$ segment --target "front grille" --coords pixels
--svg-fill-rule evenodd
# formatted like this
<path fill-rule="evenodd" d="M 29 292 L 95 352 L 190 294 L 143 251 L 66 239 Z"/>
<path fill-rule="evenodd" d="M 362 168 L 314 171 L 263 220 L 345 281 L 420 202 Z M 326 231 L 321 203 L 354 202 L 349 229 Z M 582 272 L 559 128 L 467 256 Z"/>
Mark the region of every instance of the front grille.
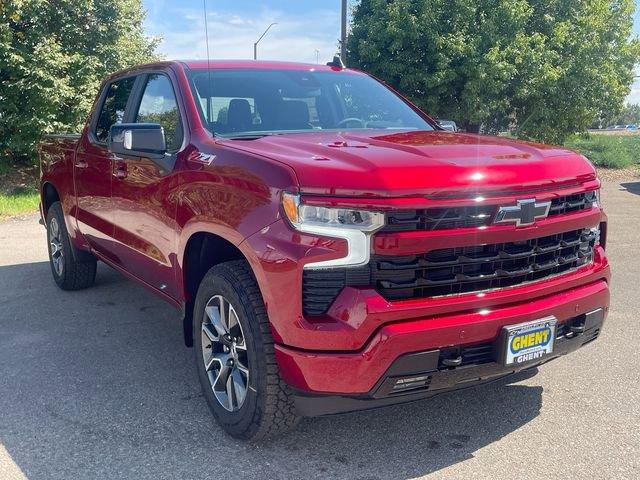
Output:
<path fill-rule="evenodd" d="M 597 196 L 596 191 L 593 191 L 584 193 L 560 197 L 552 200 L 549 216 L 552 216 L 572 213 L 593 208 L 597 201 Z"/>
<path fill-rule="evenodd" d="M 524 283 L 539 280 L 573 270 L 592 261 L 596 235 L 587 228 L 526 241 L 477 246 L 452 248 L 432 251 L 425 254 L 405 257 L 374 257 L 371 262 L 373 283 L 377 291 L 388 300 L 393 300 L 461 294 L 514 286 Z"/>
<path fill-rule="evenodd" d="M 462 361 L 458 366 L 462 366 L 479 365 L 496 361 L 495 346 L 493 342 L 480 344 L 468 346 L 444 348 L 440 350 L 439 369 L 445 369 L 449 368 L 443 364 L 444 359 L 451 359 L 461 357 Z"/>
<path fill-rule="evenodd" d="M 464 347 L 462 349 L 462 356 L 463 360 L 461 366 L 469 365 L 475 365 L 489 363 L 495 361 L 495 349 L 493 344 L 489 343 L 490 344 L 483 344 Z"/>
<path fill-rule="evenodd" d="M 425 254 L 409 256 L 374 256 L 367 266 L 355 268 L 305 270 L 303 276 L 303 311 L 305 315 L 316 316 L 325 314 L 342 290 L 346 286 L 374 288 L 387 300 L 400 300 L 470 293 L 515 286 L 529 282 L 537 281 L 574 270 L 592 261 L 597 234 L 589 229 L 581 229 L 530 240 L 478 246 L 451 248 L 431 251 Z"/>
<path fill-rule="evenodd" d="M 391 232 L 424 230 L 429 231 L 448 229 L 476 227 L 484 226 L 490 224 L 497 210 L 496 206 L 489 205 L 487 206 L 481 206 L 446 208 L 437 208 L 418 210 L 393 212 L 387 215 L 387 224 L 382 230 L 382 232 Z"/>
<path fill-rule="evenodd" d="M 386 233 L 408 231 L 430 231 L 461 228 L 469 228 L 487 226 L 492 223 L 498 208 L 497 204 L 496 205 L 470 206 L 446 208 L 435 208 L 392 212 L 387 215 L 387 224 L 381 231 Z M 558 197 L 552 200 L 549 216 L 553 216 L 572 213 L 593 208 L 597 200 L 595 191 L 592 191 L 573 195 Z"/>

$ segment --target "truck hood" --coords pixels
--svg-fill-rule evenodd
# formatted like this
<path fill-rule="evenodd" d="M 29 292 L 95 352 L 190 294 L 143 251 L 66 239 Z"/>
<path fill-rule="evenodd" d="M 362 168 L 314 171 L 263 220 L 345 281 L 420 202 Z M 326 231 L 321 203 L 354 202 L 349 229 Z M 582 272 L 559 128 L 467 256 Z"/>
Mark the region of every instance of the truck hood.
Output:
<path fill-rule="evenodd" d="M 461 195 L 488 192 L 519 192 L 542 190 L 578 184 L 596 179 L 594 167 L 579 154 L 560 148 L 496 137 L 436 131 L 385 133 L 368 132 L 320 132 L 267 136 L 257 140 L 223 140 L 223 144 L 287 164 L 295 170 L 302 193 L 343 196 L 364 196 Z"/>

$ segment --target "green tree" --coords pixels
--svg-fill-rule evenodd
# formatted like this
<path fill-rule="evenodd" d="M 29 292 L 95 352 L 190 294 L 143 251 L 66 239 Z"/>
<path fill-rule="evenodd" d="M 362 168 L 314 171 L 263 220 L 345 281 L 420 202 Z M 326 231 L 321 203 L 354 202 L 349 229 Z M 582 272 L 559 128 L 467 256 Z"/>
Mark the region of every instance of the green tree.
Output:
<path fill-rule="evenodd" d="M 522 137 L 560 143 L 570 134 L 585 130 L 596 118 L 610 116 L 621 109 L 632 82 L 633 67 L 640 59 L 640 42 L 631 35 L 635 0 L 362 0 L 354 9 L 352 32 L 349 42 L 349 64 L 373 73 L 399 90 L 428 112 L 441 118 L 451 118 L 471 131 L 479 131 L 482 126 L 488 133 L 511 127 Z"/>
<path fill-rule="evenodd" d="M 619 114 L 608 120 L 608 124 L 613 125 L 627 125 L 631 124 L 640 125 L 640 104 L 630 104 L 625 106 Z"/>
<path fill-rule="evenodd" d="M 126 67 L 156 59 L 155 51 L 158 41 L 144 36 L 143 27 L 144 13 L 140 0 L 0 0 L 0 158 L 25 159 L 33 155 L 38 140 L 43 133 L 58 132 L 79 132 L 90 109 L 100 82 L 106 75 Z"/>

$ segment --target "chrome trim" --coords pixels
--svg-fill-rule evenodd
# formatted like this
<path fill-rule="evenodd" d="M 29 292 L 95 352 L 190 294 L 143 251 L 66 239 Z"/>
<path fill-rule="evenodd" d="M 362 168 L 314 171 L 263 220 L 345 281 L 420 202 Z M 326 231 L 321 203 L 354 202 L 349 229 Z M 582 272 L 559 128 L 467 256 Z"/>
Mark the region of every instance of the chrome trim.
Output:
<path fill-rule="evenodd" d="M 122 133 L 124 134 L 123 147 L 127 150 L 132 150 L 133 144 L 133 134 L 132 130 L 126 130 Z"/>
<path fill-rule="evenodd" d="M 551 209 L 552 201 L 537 203 L 535 199 L 526 199 L 522 200 L 517 200 L 517 206 L 499 207 L 493 224 L 510 223 L 515 223 L 516 227 L 528 226 L 535 224 L 536 220 L 547 218 Z"/>

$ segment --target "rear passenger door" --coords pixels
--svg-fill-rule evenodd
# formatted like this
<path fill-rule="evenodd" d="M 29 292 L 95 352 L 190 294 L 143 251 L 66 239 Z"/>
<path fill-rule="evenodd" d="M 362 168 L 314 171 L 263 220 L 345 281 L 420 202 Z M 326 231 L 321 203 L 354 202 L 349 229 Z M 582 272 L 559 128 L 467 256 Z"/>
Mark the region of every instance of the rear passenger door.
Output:
<path fill-rule="evenodd" d="M 124 156 L 120 158 L 114 158 L 112 196 L 114 215 L 114 236 L 116 243 L 118 261 L 123 268 L 148 284 L 176 298 L 179 294 L 175 289 L 175 256 L 177 236 L 175 222 L 176 204 L 171 198 L 171 188 L 174 183 L 173 168 L 166 170 L 147 157 Z M 130 123 L 155 123 L 163 126 L 168 150 L 166 158 L 169 164 L 175 165 L 177 157 L 183 146 L 183 121 L 174 87 L 168 73 L 158 72 L 141 75 L 134 95 L 135 99 L 131 107 Z"/>
<path fill-rule="evenodd" d="M 127 106 L 132 98 L 136 77 L 132 76 L 114 80 L 104 86 L 86 134 L 82 136 L 75 160 L 74 176 L 77 204 L 77 217 L 79 229 L 93 249 L 107 257 L 113 258 L 113 213 L 111 200 L 113 171 L 112 166 L 112 156 L 107 147 L 109 132 L 112 125 L 126 121 Z"/>

